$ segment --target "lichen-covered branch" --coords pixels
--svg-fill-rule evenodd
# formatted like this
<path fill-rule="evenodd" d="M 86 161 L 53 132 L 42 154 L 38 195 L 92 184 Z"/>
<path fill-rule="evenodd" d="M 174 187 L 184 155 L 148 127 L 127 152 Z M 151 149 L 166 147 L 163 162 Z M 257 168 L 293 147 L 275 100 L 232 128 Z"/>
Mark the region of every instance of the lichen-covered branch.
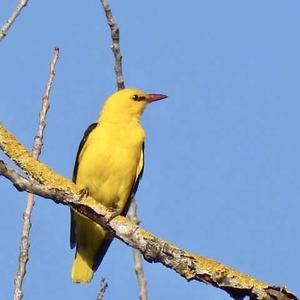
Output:
<path fill-rule="evenodd" d="M 107 19 L 107 22 L 110 28 L 111 32 L 112 43 L 111 48 L 113 52 L 115 59 L 115 63 L 114 70 L 115 70 L 117 86 L 118 90 L 123 89 L 125 88 L 124 81 L 124 79 L 122 69 L 122 55 L 120 49 L 120 43 L 119 28 L 112 15 L 110 6 L 109 5 L 106 0 L 101 0 L 102 5 Z"/>
<path fill-rule="evenodd" d="M 34 198 L 34 194 L 29 193 L 27 199 L 27 204 L 25 210 L 23 214 L 23 225 L 21 239 L 18 270 L 15 279 L 15 285 L 14 300 L 19 300 L 23 298 L 22 284 L 26 273 L 26 269 L 27 263 L 29 259 L 29 249 L 30 245 L 29 240 L 31 225 L 31 216 L 34 204 L 35 204 Z M 49 97 L 53 81 L 55 74 L 55 66 L 57 62 L 59 55 L 59 50 L 57 47 L 54 51 L 52 59 L 50 63 L 50 70 L 49 77 L 42 100 L 41 110 L 39 114 L 39 121 L 37 133 L 34 139 L 34 142 L 32 154 L 35 159 L 38 159 L 40 155 L 43 143 L 44 130 L 46 126 L 46 116 L 50 105 L 49 102 Z"/>
<path fill-rule="evenodd" d="M 142 259 L 140 251 L 134 248 L 133 250 L 134 264 L 134 268 L 136 275 L 139 287 L 139 296 L 140 300 L 146 300 L 148 299 L 147 286 L 147 281 L 145 277 L 143 268 Z M 140 221 L 137 215 L 137 207 L 135 199 L 133 198 L 131 202 L 130 207 L 128 212 L 128 216 L 129 220 L 130 220 L 137 225 L 139 225 Z"/>
<path fill-rule="evenodd" d="M 42 182 L 49 187 L 55 187 L 59 189 L 67 189 L 68 187 L 69 180 L 68 180 L 54 172 L 54 171 L 44 164 L 36 160 L 28 150 L 22 146 L 20 142 L 9 132 L 5 129 L 0 122 L 0 147 L 5 154 L 18 166 L 26 173 L 37 181 Z M 75 185 L 73 186 L 74 190 L 72 191 L 76 191 Z"/>
<path fill-rule="evenodd" d="M 5 23 L 0 30 L 0 41 L 6 36 L 8 31 L 12 25 L 15 21 L 16 19 L 20 14 L 23 8 L 27 6 L 28 0 L 20 0 L 17 5 L 15 9 L 12 13 L 8 20 Z"/>
<path fill-rule="evenodd" d="M 20 167 L 28 174 L 32 176 L 34 180 L 23 177 L 13 170 L 7 167 L 2 160 L 0 163 L 0 175 L 4 176 L 11 181 L 18 190 L 24 190 L 55 201 L 70 207 L 78 213 L 105 227 L 109 230 L 118 238 L 130 246 L 139 250 L 147 261 L 152 262 L 158 262 L 175 271 L 187 280 L 195 280 L 206 283 L 223 290 L 230 294 L 233 298 L 238 299 L 248 296 L 253 300 L 278 300 L 299 299 L 285 288 L 274 287 L 225 265 L 218 262 L 189 252 L 179 248 L 168 242 L 160 239 L 122 216 L 118 216 L 113 219 L 114 212 L 112 212 L 89 196 L 81 199 L 79 193 L 80 188 L 70 181 L 57 174 L 45 165 L 34 159 L 26 149 L 0 124 L 0 148 Z"/>

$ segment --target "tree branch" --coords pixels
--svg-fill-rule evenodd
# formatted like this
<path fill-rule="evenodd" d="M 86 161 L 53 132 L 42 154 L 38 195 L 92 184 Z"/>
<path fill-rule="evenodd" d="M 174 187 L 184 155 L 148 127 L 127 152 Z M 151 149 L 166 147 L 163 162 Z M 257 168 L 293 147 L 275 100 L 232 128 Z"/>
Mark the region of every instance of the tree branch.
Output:
<path fill-rule="evenodd" d="M 299 299 L 285 288 L 279 288 L 271 286 L 263 282 L 213 260 L 185 251 L 166 241 L 162 240 L 121 216 L 113 218 L 114 212 L 112 212 L 89 196 L 81 199 L 79 195 L 80 188 L 73 183 L 53 171 L 45 165 L 34 159 L 26 149 L 18 142 L 14 136 L 10 133 L 0 124 L 0 147 L 5 153 L 12 160 L 28 174 L 32 176 L 35 181 L 23 177 L 13 170 L 9 168 L 1 160 L 0 165 L 0 173 L 12 182 L 17 189 L 21 191 L 24 190 L 55 201 L 68 206 L 80 214 L 88 218 L 111 231 L 116 237 L 130 246 L 139 250 L 148 262 L 159 262 L 175 271 L 187 280 L 195 280 L 203 282 L 226 291 L 229 295 L 236 299 L 241 299 L 247 295 L 253 300 L 272 300 L 276 299 L 280 300 Z"/>
<path fill-rule="evenodd" d="M 34 197 L 33 193 L 29 193 L 27 200 L 27 205 L 23 214 L 23 225 L 19 257 L 19 261 L 18 270 L 14 281 L 15 285 L 14 300 L 21 300 L 23 297 L 22 285 L 26 272 L 26 266 L 29 259 L 29 249 L 30 245 L 29 240 L 31 225 L 31 216 L 34 204 L 35 204 Z M 45 122 L 48 109 L 49 109 L 49 97 L 52 85 L 53 80 L 55 75 L 55 66 L 59 56 L 59 50 L 57 47 L 54 51 L 52 59 L 50 63 L 50 72 L 49 77 L 42 100 L 42 105 L 41 110 L 39 116 L 39 121 L 38 130 L 36 135 L 34 139 L 34 142 L 32 154 L 35 159 L 38 159 L 40 155 L 43 141 L 44 130 L 46 126 L 46 122 Z"/>
<path fill-rule="evenodd" d="M 5 23 L 0 30 L 0 41 L 6 36 L 8 31 L 12 25 L 15 21 L 16 19 L 20 14 L 23 8 L 27 6 L 28 0 L 20 0 L 17 5 L 15 9 L 12 13 L 8 20 Z"/>
<path fill-rule="evenodd" d="M 148 299 L 147 286 L 147 281 L 145 277 L 142 263 L 142 259 L 140 251 L 134 248 L 133 251 L 134 263 L 134 267 L 139 287 L 139 296 L 140 300 L 146 300 Z M 137 225 L 139 225 L 140 221 L 137 215 L 137 207 L 135 199 L 133 198 L 130 205 L 128 213 L 128 217 L 131 221 Z"/>
<path fill-rule="evenodd" d="M 114 70 L 115 70 L 117 86 L 118 90 L 123 89 L 125 88 L 124 81 L 124 79 L 122 69 L 122 57 L 120 49 L 120 45 L 119 28 L 112 15 L 110 7 L 106 0 L 101 0 L 102 5 L 107 19 L 107 22 L 110 28 L 111 32 L 112 43 L 111 48 L 113 52 L 115 59 L 115 63 Z"/>

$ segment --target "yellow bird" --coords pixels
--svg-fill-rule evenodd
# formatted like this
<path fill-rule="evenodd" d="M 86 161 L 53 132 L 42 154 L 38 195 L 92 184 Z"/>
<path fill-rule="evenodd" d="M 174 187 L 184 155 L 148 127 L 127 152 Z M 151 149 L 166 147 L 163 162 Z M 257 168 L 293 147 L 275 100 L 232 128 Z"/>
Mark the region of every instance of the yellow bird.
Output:
<path fill-rule="evenodd" d="M 73 181 L 97 201 L 105 206 L 119 211 L 121 215 L 126 215 L 131 199 L 136 191 L 143 172 L 144 158 L 143 152 L 145 133 L 140 123 L 141 116 L 148 103 L 166 98 L 167 96 L 159 94 L 148 94 L 136 89 L 124 89 L 115 93 L 106 100 L 97 122 L 90 125 L 86 131 L 78 149 L 73 174 Z M 112 234 L 97 224 L 71 211 L 71 229 L 70 240 L 71 248 L 77 247 L 71 273 L 72 281 L 78 283 L 89 283 L 101 262 L 113 238 Z"/>

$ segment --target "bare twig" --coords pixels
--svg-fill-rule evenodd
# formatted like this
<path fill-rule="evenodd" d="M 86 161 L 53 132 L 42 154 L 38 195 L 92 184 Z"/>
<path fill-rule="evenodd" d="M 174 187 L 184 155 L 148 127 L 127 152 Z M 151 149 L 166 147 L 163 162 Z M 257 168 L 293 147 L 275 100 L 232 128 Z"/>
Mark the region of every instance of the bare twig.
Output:
<path fill-rule="evenodd" d="M 23 225 L 22 234 L 19 257 L 19 261 L 18 270 L 15 279 L 15 287 L 14 300 L 20 300 L 23 296 L 22 285 L 26 272 L 26 266 L 29 259 L 29 249 L 30 245 L 29 240 L 31 225 L 31 216 L 34 204 L 35 204 L 34 197 L 35 196 L 31 193 L 28 194 L 27 204 L 26 208 L 23 214 Z M 44 130 L 46 126 L 46 122 L 45 122 L 48 109 L 49 109 L 49 97 L 52 85 L 53 80 L 55 75 L 55 66 L 57 62 L 59 55 L 59 50 L 57 47 L 54 51 L 52 59 L 50 63 L 50 72 L 49 77 L 42 100 L 41 110 L 39 114 L 39 121 L 38 130 L 36 135 L 34 139 L 34 142 L 32 154 L 35 159 L 38 159 L 40 155 L 43 141 Z"/>
<path fill-rule="evenodd" d="M 115 58 L 115 63 L 114 70 L 115 70 L 117 86 L 118 90 L 123 89 L 125 88 L 124 81 L 124 79 L 122 69 L 122 53 L 121 55 L 119 40 L 120 42 L 119 32 L 119 28 L 112 15 L 110 6 L 109 5 L 106 0 L 101 0 L 102 5 L 107 19 L 107 22 L 109 26 L 111 31 L 112 45 L 111 47 Z"/>
<path fill-rule="evenodd" d="M 114 213 L 89 196 L 80 199 L 80 187 L 77 187 L 74 183 L 58 174 L 42 163 L 34 159 L 28 150 L 9 132 L 0 124 L 0 147 L 5 154 L 18 166 L 22 168 L 25 173 L 30 174 L 35 181 L 21 176 L 14 170 L 6 166 L 4 162 L 0 161 L 0 175 L 4 176 L 10 180 L 19 191 L 25 190 L 43 197 L 52 199 L 56 202 L 66 205 L 71 208 L 76 212 L 86 217 L 111 231 L 116 237 L 124 242 L 128 245 L 139 250 L 147 261 L 152 262 L 159 262 L 172 269 L 189 281 L 194 280 L 203 282 L 226 291 L 231 296 L 236 299 L 241 299 L 247 295 L 252 300 L 299 300 L 296 296 L 290 292 L 285 288 L 276 287 L 267 284 L 250 276 L 233 269 L 218 262 L 186 251 L 177 247 L 166 241 L 162 240 L 138 226 L 124 217 L 120 216 L 114 217 Z"/>
<path fill-rule="evenodd" d="M 111 30 L 112 44 L 112 49 L 115 59 L 115 66 L 114 68 L 116 76 L 116 81 L 118 90 L 125 88 L 124 79 L 122 72 L 122 55 L 120 49 L 120 42 L 119 29 L 118 25 L 112 16 L 111 9 L 106 0 L 101 0 L 102 5 L 104 9 L 108 24 Z M 133 249 L 134 265 L 139 287 L 139 294 L 140 300 L 148 300 L 147 291 L 147 282 L 144 274 L 141 255 L 137 249 Z M 128 215 L 129 219 L 139 225 L 140 222 L 137 215 L 137 211 L 136 206 L 135 199 L 132 199 L 130 206 Z"/>
<path fill-rule="evenodd" d="M 140 300 L 146 300 L 148 299 L 147 286 L 147 281 L 145 278 L 144 272 L 143 270 L 142 259 L 140 251 L 134 248 L 133 251 L 134 263 L 134 267 L 137 278 L 137 279 L 139 286 L 139 296 Z M 135 199 L 133 197 L 128 213 L 128 217 L 131 221 L 137 225 L 141 224 L 139 218 L 138 220 L 137 211 L 137 207 Z"/>
<path fill-rule="evenodd" d="M 8 20 L 5 23 L 0 30 L 0 41 L 6 36 L 8 31 L 12 25 L 15 21 L 16 19 L 20 14 L 23 8 L 27 6 L 28 0 L 20 0 L 17 5 L 15 9 L 12 13 Z"/>
<path fill-rule="evenodd" d="M 120 48 L 120 40 L 119 29 L 118 25 L 112 16 L 111 9 L 106 0 L 101 0 L 102 5 L 104 9 L 107 20 L 109 26 L 111 31 L 112 43 L 111 47 L 115 58 L 115 64 L 114 68 L 116 76 L 116 81 L 118 90 L 125 89 L 124 79 L 122 71 L 122 56 Z M 133 249 L 134 265 L 139 287 L 139 294 L 140 300 L 148 300 L 147 293 L 147 282 L 144 274 L 141 255 L 137 249 Z M 136 206 L 135 199 L 132 199 L 130 206 L 128 215 L 129 219 L 139 225 L 140 222 L 137 215 L 137 211 Z"/>
<path fill-rule="evenodd" d="M 104 295 L 106 290 L 108 286 L 107 282 L 106 282 L 105 278 L 102 277 L 101 280 L 100 285 L 100 289 L 98 293 L 97 298 L 96 300 L 102 300 L 104 299 Z"/>

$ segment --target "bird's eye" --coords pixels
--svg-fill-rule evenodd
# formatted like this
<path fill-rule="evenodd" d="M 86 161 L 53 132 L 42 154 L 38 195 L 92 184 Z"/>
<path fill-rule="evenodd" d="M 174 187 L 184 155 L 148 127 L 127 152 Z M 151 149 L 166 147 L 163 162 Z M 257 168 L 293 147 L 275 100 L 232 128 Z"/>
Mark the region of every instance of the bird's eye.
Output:
<path fill-rule="evenodd" d="M 146 99 L 146 97 L 142 95 L 138 95 L 136 94 L 131 97 L 134 101 L 141 101 Z"/>

